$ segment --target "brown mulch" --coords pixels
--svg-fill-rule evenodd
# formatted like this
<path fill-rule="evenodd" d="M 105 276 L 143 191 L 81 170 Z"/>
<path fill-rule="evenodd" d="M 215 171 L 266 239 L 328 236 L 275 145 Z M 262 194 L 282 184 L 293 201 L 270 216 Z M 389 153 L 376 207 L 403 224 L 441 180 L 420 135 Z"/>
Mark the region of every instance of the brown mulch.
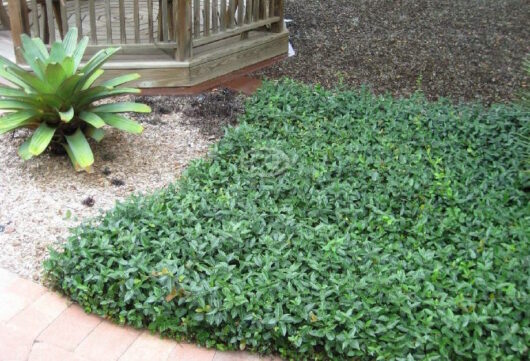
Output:
<path fill-rule="evenodd" d="M 407 96 L 419 88 L 430 98 L 447 97 L 457 100 L 471 100 L 479 98 L 488 103 L 513 99 L 528 81 L 522 69 L 523 57 L 530 52 L 530 2 L 526 0 L 315 0 L 308 1 L 286 0 L 286 18 L 294 21 L 288 25 L 291 41 L 297 53 L 295 57 L 286 60 L 264 71 L 265 75 L 275 78 L 286 76 L 306 82 L 319 83 L 327 87 L 333 87 L 342 79 L 346 85 L 356 87 L 367 84 L 377 93 L 389 92 L 398 96 Z"/>

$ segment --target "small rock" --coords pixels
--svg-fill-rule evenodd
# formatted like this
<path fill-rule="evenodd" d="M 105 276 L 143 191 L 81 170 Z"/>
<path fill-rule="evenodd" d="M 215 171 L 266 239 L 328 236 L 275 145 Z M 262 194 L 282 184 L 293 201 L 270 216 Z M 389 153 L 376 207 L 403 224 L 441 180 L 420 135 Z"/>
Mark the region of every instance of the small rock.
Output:
<path fill-rule="evenodd" d="M 40 278 L 38 274 L 34 274 L 33 276 L 33 280 L 36 281 L 38 281 Z"/>
<path fill-rule="evenodd" d="M 112 161 L 117 157 L 112 153 L 105 153 L 103 154 L 102 155 L 102 159 L 105 161 Z"/>
<path fill-rule="evenodd" d="M 118 178 L 114 178 L 111 180 L 111 184 L 115 186 L 122 186 L 126 183 L 124 181 Z"/>
<path fill-rule="evenodd" d="M 0 224 L 0 233 L 3 233 L 5 229 L 5 226 Z"/>
<path fill-rule="evenodd" d="M 168 114 L 172 113 L 173 110 L 168 106 L 163 104 L 162 104 L 158 106 L 158 112 L 162 114 Z"/>
<path fill-rule="evenodd" d="M 90 207 L 94 206 L 95 202 L 95 199 L 91 196 L 87 196 L 82 202 L 82 204 L 88 207 Z"/>
<path fill-rule="evenodd" d="M 103 175 L 107 176 L 111 174 L 112 173 L 110 169 L 107 167 L 105 167 L 102 172 Z"/>
<path fill-rule="evenodd" d="M 14 226 L 9 226 L 5 227 L 4 233 L 6 234 L 10 234 L 15 232 L 16 230 Z"/>

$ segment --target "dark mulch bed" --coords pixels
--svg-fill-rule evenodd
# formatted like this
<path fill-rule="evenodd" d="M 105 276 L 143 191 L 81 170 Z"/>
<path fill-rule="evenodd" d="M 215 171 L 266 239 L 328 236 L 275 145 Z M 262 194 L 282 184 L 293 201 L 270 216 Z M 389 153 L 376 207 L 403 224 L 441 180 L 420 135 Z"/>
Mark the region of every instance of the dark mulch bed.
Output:
<path fill-rule="evenodd" d="M 377 93 L 389 91 L 395 95 L 408 95 L 420 87 L 429 98 L 448 97 L 457 100 L 470 100 L 479 98 L 487 103 L 512 99 L 528 81 L 521 68 L 523 58 L 530 50 L 529 40 L 530 36 L 530 2 L 526 0 L 316 0 L 307 1 L 286 0 L 286 17 L 293 20 L 289 27 L 292 43 L 298 55 L 265 70 L 264 74 L 271 77 L 287 76 L 307 82 L 320 83 L 328 87 L 335 86 L 341 77 L 347 85 L 356 86 L 367 84 Z"/>
<path fill-rule="evenodd" d="M 184 121 L 188 124 L 196 126 L 202 134 L 210 138 L 218 138 L 222 136 L 226 126 L 237 124 L 237 117 L 243 113 L 244 103 L 245 96 L 225 88 L 220 88 L 199 95 L 191 96 L 139 96 L 134 100 L 148 105 L 154 110 L 149 114 L 141 115 L 143 121 L 150 123 L 156 123 L 160 121 L 160 114 L 181 113 L 184 117 Z"/>

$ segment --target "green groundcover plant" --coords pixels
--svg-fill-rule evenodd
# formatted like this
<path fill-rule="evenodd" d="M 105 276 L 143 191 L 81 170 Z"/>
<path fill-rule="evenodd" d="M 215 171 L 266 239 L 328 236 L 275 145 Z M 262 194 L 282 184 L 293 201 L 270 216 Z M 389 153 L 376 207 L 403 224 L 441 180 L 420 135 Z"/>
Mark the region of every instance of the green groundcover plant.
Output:
<path fill-rule="evenodd" d="M 194 162 L 176 184 L 149 196 L 135 196 L 97 219 L 76 228 L 61 252 L 53 252 L 45 264 L 48 280 L 87 310 L 123 323 L 222 349 L 245 349 L 265 353 L 277 353 L 294 360 L 390 360 L 527 359 L 530 340 L 529 214 L 528 179 L 524 171 L 526 145 L 518 140 L 528 132 L 528 110 L 518 105 L 496 105 L 486 109 L 479 105 L 452 105 L 449 101 L 428 102 L 420 93 L 406 100 L 374 95 L 367 91 L 330 91 L 286 81 L 265 84 L 249 102 L 238 127 L 229 129 L 207 158 Z"/>
<path fill-rule="evenodd" d="M 78 43 L 78 32 L 76 28 L 71 28 L 62 41 L 54 42 L 49 52 L 40 38 L 31 38 L 23 33 L 21 54 L 32 71 L 28 71 L 0 55 L 0 76 L 11 82 L 12 86 L 0 86 L 0 109 L 6 112 L 0 119 L 0 134 L 22 128 L 36 129 L 33 133 L 19 148 L 18 153 L 25 161 L 42 153 L 51 145 L 60 146 L 64 148 L 76 170 L 84 170 L 90 172 L 94 159 L 87 137 L 91 138 L 98 142 L 104 138 L 104 126 L 111 126 L 118 129 L 136 134 L 142 133 L 143 127 L 119 113 L 128 112 L 150 112 L 150 108 L 143 104 L 124 102 L 98 105 L 96 102 L 119 95 L 140 93 L 140 89 L 119 87 L 123 84 L 138 79 L 140 74 L 128 74 L 94 85 L 95 81 L 105 72 L 100 68 L 119 48 L 102 49 L 84 64 L 81 63 L 88 43 L 88 37 L 83 37 Z"/>

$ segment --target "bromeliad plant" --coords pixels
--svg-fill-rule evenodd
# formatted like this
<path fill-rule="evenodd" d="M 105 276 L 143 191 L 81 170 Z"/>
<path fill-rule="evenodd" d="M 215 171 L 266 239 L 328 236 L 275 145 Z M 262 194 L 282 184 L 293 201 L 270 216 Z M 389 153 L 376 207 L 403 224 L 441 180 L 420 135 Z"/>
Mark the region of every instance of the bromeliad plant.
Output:
<path fill-rule="evenodd" d="M 72 28 L 62 41 L 54 42 L 49 52 L 41 40 L 22 35 L 22 55 L 33 72 L 27 71 L 0 55 L 0 76 L 12 83 L 14 87 L 0 87 L 0 109 L 6 112 L 0 119 L 0 135 L 19 128 L 35 129 L 32 135 L 19 148 L 18 153 L 25 161 L 42 153 L 51 145 L 60 145 L 64 148 L 76 170 L 91 171 L 94 158 L 87 136 L 98 142 L 104 137 L 103 127 L 107 125 L 130 133 L 139 134 L 144 130 L 141 125 L 120 114 L 126 112 L 139 112 L 144 113 L 152 111 L 147 105 L 131 102 L 122 102 L 96 105 L 95 102 L 119 95 L 140 93 L 138 88 L 120 87 L 121 85 L 139 78 L 139 74 L 128 74 L 94 85 L 95 81 L 105 72 L 100 68 L 120 48 L 110 48 L 99 51 L 85 64 L 81 66 L 81 61 L 88 43 L 88 38 L 84 37 L 78 42 L 78 33 L 76 28 Z"/>

